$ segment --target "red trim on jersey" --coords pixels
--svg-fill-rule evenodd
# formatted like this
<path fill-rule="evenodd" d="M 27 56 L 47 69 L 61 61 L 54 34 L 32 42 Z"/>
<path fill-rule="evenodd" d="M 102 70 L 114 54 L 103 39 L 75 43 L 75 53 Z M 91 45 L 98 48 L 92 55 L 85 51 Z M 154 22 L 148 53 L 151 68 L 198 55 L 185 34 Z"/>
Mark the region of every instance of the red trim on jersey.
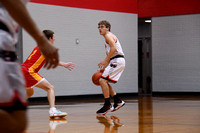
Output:
<path fill-rule="evenodd" d="M 14 105 L 15 101 L 18 100 L 20 101 L 22 105 L 27 106 L 28 106 L 27 102 L 23 100 L 22 100 L 17 91 L 15 91 L 13 97 L 11 101 L 6 103 L 0 103 L 0 106 L 5 106 L 3 107 L 10 106 Z"/>

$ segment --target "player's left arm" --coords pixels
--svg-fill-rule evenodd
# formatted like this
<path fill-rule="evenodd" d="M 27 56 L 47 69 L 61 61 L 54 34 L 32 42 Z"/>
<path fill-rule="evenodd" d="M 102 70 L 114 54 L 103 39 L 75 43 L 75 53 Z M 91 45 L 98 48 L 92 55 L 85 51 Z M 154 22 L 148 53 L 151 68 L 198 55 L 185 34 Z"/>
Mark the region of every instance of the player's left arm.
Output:
<path fill-rule="evenodd" d="M 71 71 L 75 66 L 76 65 L 72 62 L 66 62 L 68 63 L 62 62 L 60 61 L 58 65 L 61 66 L 65 67 L 66 68 Z"/>
<path fill-rule="evenodd" d="M 110 48 L 110 50 L 105 59 L 98 64 L 99 68 L 101 69 L 105 69 L 108 65 L 110 61 L 110 59 L 117 50 L 117 49 L 114 38 L 112 35 L 109 34 L 105 36 L 105 39 L 108 44 L 109 44 Z"/>
<path fill-rule="evenodd" d="M 109 45 L 110 46 L 110 50 L 106 58 L 104 59 L 110 61 L 110 59 L 117 50 L 117 49 L 114 38 L 112 35 L 108 35 L 107 37 L 106 35 L 106 41 Z"/>

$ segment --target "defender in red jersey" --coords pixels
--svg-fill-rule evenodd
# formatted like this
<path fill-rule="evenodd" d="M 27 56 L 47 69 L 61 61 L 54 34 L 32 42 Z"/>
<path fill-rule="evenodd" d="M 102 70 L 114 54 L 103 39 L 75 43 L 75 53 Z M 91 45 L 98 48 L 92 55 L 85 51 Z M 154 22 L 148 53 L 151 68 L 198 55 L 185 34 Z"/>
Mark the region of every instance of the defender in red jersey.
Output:
<path fill-rule="evenodd" d="M 34 92 L 33 88 L 36 87 L 40 88 L 48 92 L 48 98 L 50 109 L 49 111 L 50 117 L 63 117 L 67 115 L 67 113 L 65 112 L 58 111 L 55 107 L 55 97 L 54 86 L 49 83 L 46 79 L 41 76 L 38 72 L 43 66 L 45 63 L 45 58 L 41 53 L 38 47 L 35 47 L 31 53 L 23 64 L 21 64 L 21 68 L 25 78 L 26 83 L 27 97 L 28 98 L 32 96 Z M 54 32 L 50 30 L 44 30 L 43 32 L 51 44 L 53 44 L 55 40 Z M 62 62 L 59 62 L 59 66 L 62 66 L 66 68 L 71 71 L 74 67 L 75 66 L 74 63 L 70 62 L 66 63 Z"/>

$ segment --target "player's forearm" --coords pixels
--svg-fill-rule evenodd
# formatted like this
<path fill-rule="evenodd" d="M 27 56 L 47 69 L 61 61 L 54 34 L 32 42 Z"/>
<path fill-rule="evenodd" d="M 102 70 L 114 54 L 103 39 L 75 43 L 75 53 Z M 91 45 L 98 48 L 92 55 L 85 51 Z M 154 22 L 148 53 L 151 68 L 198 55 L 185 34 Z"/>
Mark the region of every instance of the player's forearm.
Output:
<path fill-rule="evenodd" d="M 106 60 L 108 60 L 109 62 L 110 59 L 114 54 L 117 50 L 116 47 L 112 47 L 111 46 L 110 51 L 109 53 L 105 59 Z"/>
<path fill-rule="evenodd" d="M 64 66 L 64 62 L 59 61 L 58 67 L 59 66 Z"/>

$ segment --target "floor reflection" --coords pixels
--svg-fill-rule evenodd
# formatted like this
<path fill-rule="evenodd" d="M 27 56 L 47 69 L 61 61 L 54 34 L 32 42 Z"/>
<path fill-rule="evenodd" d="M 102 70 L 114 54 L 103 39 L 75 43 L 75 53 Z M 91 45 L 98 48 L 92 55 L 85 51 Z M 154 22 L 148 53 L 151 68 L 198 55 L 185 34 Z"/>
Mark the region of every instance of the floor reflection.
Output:
<path fill-rule="evenodd" d="M 55 133 L 56 129 L 56 127 L 62 125 L 67 124 L 67 119 L 65 118 L 52 118 L 50 119 L 49 120 L 49 129 L 48 133 Z"/>
<path fill-rule="evenodd" d="M 138 125 L 139 133 L 153 133 L 153 108 L 152 97 L 139 97 L 138 100 L 138 123 L 139 123 Z"/>
<path fill-rule="evenodd" d="M 110 117 L 106 115 L 97 115 L 96 118 L 101 125 L 102 123 L 105 127 L 104 128 L 104 133 L 118 133 L 118 128 L 124 125 L 121 123 L 119 118 L 115 116 L 110 116 Z"/>
<path fill-rule="evenodd" d="M 125 100 L 126 104 L 123 108 L 115 112 L 111 113 L 103 117 L 96 116 L 96 111 L 99 107 L 96 105 L 101 103 L 93 101 L 86 103 L 68 105 L 68 103 L 58 106 L 58 109 L 69 112 L 68 113 L 67 119 L 55 120 L 49 120 L 48 111 L 48 105 L 44 105 L 30 106 L 28 111 L 28 115 L 29 119 L 28 124 L 27 133 L 55 133 L 102 133 L 142 133 L 200 133 L 200 97 L 185 97 L 139 97 Z"/>

